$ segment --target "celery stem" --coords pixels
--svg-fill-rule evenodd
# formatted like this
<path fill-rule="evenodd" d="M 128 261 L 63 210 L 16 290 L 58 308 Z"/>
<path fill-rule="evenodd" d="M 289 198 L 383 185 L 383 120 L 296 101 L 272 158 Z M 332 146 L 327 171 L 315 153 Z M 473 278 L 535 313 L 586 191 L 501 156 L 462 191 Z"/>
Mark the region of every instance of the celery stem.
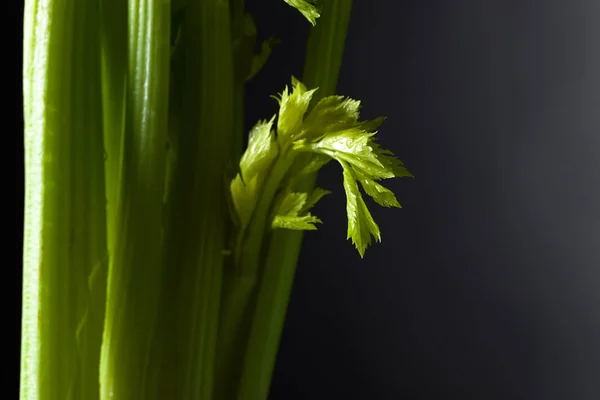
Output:
<path fill-rule="evenodd" d="M 269 231 L 268 218 L 270 214 L 272 204 L 278 189 L 294 160 L 293 155 L 289 153 L 287 149 L 282 149 L 272 168 L 272 172 L 265 183 L 258 203 L 247 231 L 241 233 L 241 255 L 237 265 L 231 265 L 226 276 L 223 303 L 219 333 L 219 357 L 218 366 L 220 373 L 220 398 L 227 399 L 234 398 L 237 391 L 237 385 L 241 376 L 244 356 L 255 307 L 257 284 L 260 280 L 261 266 L 265 233 Z"/>
<path fill-rule="evenodd" d="M 284 321 L 303 235 L 302 231 L 275 230 L 272 234 L 269 242 L 262 276 L 258 290 L 256 308 L 253 314 L 252 326 L 249 335 L 243 370 L 237 400 L 262 400 L 267 398 Z M 304 83 L 310 88 L 320 87 L 314 99 L 334 94 L 337 83 L 352 6 L 351 0 L 331 0 L 324 2 L 323 14 L 310 34 L 304 73 Z M 316 173 L 299 184 L 298 192 L 308 192 L 313 188 L 316 177 Z"/>
<path fill-rule="evenodd" d="M 23 262 L 23 303 L 20 399 L 27 400 L 97 399 L 101 333 L 103 328 L 105 285 L 107 265 L 104 175 L 102 140 L 102 109 L 100 94 L 100 57 L 98 29 L 98 1 L 77 2 L 62 0 L 27 0 L 25 6 L 23 75 L 25 134 L 25 167 L 26 181 Z"/>
<path fill-rule="evenodd" d="M 119 186 L 119 171 L 121 160 L 121 149 L 123 137 L 125 109 L 125 98 L 127 70 L 127 41 L 123 39 L 127 38 L 127 2 L 119 0 L 100 0 L 100 30 L 102 50 L 102 87 L 104 138 L 104 149 L 106 153 L 105 166 L 105 171 L 107 207 L 107 228 L 109 248 L 109 253 L 113 252 L 115 229 L 116 225 L 117 193 Z"/>
<path fill-rule="evenodd" d="M 170 3 L 163 0 L 130 0 L 128 9 L 129 45 L 128 77 L 125 126 L 119 182 L 114 249 L 109 271 L 105 330 L 103 338 L 101 370 L 101 399 L 133 400 L 157 398 L 157 366 L 151 363 L 158 304 L 158 297 L 163 267 L 163 230 L 162 209 L 165 180 L 169 78 L 170 38 Z"/>
<path fill-rule="evenodd" d="M 225 197 L 224 173 L 227 162 L 231 161 L 233 134 L 234 99 L 232 53 L 229 1 L 225 0 L 188 1 L 185 11 L 182 35 L 184 64 L 181 72 L 184 76 L 182 85 L 176 87 L 176 97 L 181 99 L 181 109 L 176 110 L 177 122 L 176 140 L 172 143 L 176 156 L 171 166 L 172 176 L 166 206 L 166 269 L 164 274 L 158 335 L 163 346 L 163 366 L 160 379 L 163 398 L 176 399 L 212 399 L 215 391 L 215 359 L 221 355 L 217 353 L 217 333 L 221 303 L 224 257 L 228 219 Z"/>

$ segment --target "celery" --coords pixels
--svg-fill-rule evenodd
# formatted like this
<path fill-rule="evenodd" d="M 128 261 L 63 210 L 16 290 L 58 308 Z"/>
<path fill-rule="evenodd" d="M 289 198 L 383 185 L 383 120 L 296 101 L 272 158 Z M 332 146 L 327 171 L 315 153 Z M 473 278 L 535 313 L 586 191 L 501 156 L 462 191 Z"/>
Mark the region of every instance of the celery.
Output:
<path fill-rule="evenodd" d="M 287 230 L 277 230 L 272 233 L 265 261 L 265 270 L 259 296 L 263 300 L 257 306 L 254 326 L 250 336 L 246 358 L 247 366 L 244 371 L 243 391 L 248 399 L 266 398 L 269 388 L 290 295 L 303 236 L 303 231 Z M 324 9 L 317 25 L 311 30 L 304 70 L 304 81 L 310 87 L 319 87 L 314 98 L 335 94 L 338 78 L 352 6 L 352 0 L 330 0 L 324 3 Z M 300 190 L 309 192 L 314 186 L 317 174 L 311 174 L 300 182 Z"/>
<path fill-rule="evenodd" d="M 102 96 L 103 110 L 105 161 L 105 172 L 107 208 L 107 230 L 110 255 L 113 253 L 114 235 L 116 231 L 117 191 L 119 187 L 119 171 L 121 163 L 122 146 L 124 127 L 126 83 L 128 63 L 128 42 L 123 39 L 127 37 L 127 2 L 120 0 L 100 0 L 100 32 L 102 55 Z"/>
<path fill-rule="evenodd" d="M 347 200 L 348 234 L 361 257 L 373 239 L 380 240 L 380 232 L 363 199 L 363 192 L 384 207 L 401 207 L 393 193 L 381 185 L 381 180 L 411 175 L 390 151 L 380 149 L 374 138 L 382 119 L 360 121 L 358 100 L 334 95 L 351 8 L 351 0 L 300 0 L 285 0 L 312 24 L 304 75 L 308 88 L 296 79 L 279 95 L 279 114 L 256 124 L 250 132 L 247 150 L 243 151 L 244 85 L 267 61 L 276 39 L 264 41 L 256 54 L 256 27 L 242 0 L 26 0 L 24 76 L 26 167 L 26 195 L 21 386 L 21 399 L 165 399 L 266 400 L 292 283 L 303 230 L 315 230 L 322 221 L 310 210 L 329 191 L 314 187 L 315 173 L 331 160 L 340 166 Z"/>
<path fill-rule="evenodd" d="M 181 85 L 174 86 L 174 95 L 180 105 L 173 106 L 178 125 L 175 130 L 173 174 L 166 205 L 168 220 L 165 233 L 167 249 L 167 267 L 164 279 L 161 334 L 167 347 L 164 356 L 167 361 L 163 366 L 163 398 L 183 399 L 210 398 L 213 390 L 215 357 L 223 270 L 223 253 L 228 225 L 227 209 L 224 205 L 224 170 L 231 157 L 234 103 L 231 35 L 229 21 L 229 8 L 227 2 L 220 0 L 189 1 L 185 10 L 182 41 L 183 55 L 180 73 L 184 76 Z"/>
<path fill-rule="evenodd" d="M 251 134 L 248 147 L 240 162 L 240 171 L 231 184 L 231 194 L 237 218 L 240 246 L 236 248 L 236 266 L 241 273 L 260 281 L 244 362 L 244 367 L 238 394 L 238 399 L 260 399 L 266 398 L 280 326 L 282 308 L 276 306 L 286 302 L 281 297 L 292 283 L 281 280 L 281 266 L 268 263 L 274 259 L 267 259 L 267 264 L 262 268 L 260 255 L 268 245 L 269 229 L 314 230 L 321 221 L 310 213 L 311 207 L 328 192 L 322 189 L 316 189 L 310 192 L 302 192 L 301 180 L 317 171 L 331 160 L 337 161 L 342 168 L 347 201 L 346 206 L 348 218 L 348 238 L 352 240 L 361 257 L 373 238 L 380 242 L 381 234 L 364 201 L 358 185 L 378 204 L 385 207 L 401 207 L 393 193 L 378 182 L 386 179 L 412 176 L 404 166 L 390 151 L 380 148 L 375 139 L 376 130 L 384 120 L 359 121 L 360 102 L 340 96 L 325 96 L 307 113 L 314 90 L 309 90 L 300 82 L 293 80 L 293 88 L 290 93 L 285 89 L 281 96 L 276 131 L 274 127 L 274 120 L 259 122 Z"/>
<path fill-rule="evenodd" d="M 107 290 L 106 321 L 103 339 L 101 372 L 102 398 L 131 399 L 156 399 L 156 368 L 150 364 L 156 320 L 160 285 L 163 266 L 163 229 L 162 212 L 164 191 L 166 155 L 170 45 L 169 41 L 170 19 L 170 6 L 164 0 L 130 0 L 128 10 L 128 73 L 125 127 L 119 181 L 114 238 L 114 250 L 111 256 Z"/>
<path fill-rule="evenodd" d="M 23 74 L 24 78 L 25 153 L 26 185 L 24 236 L 24 262 L 21 385 L 21 399 L 98 399 L 98 372 L 103 321 L 107 258 L 106 244 L 101 102 L 97 94 L 100 90 L 100 56 L 98 38 L 98 2 L 93 0 L 78 2 L 63 0 L 31 0 L 26 3 Z"/>

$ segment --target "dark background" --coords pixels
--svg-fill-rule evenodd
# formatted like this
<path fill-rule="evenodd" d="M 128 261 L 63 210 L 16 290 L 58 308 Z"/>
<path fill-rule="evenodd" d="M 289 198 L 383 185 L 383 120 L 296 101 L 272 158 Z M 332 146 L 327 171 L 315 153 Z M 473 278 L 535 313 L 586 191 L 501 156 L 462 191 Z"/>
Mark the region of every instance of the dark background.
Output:
<path fill-rule="evenodd" d="M 345 205 L 340 172 L 332 163 L 320 175 L 320 186 L 334 191 L 314 210 L 325 222 L 318 231 L 306 235 L 276 368 L 271 399 L 472 399 L 595 400 L 600 398 L 600 62 L 600 3 L 589 0 L 464 0 L 446 1 L 356 0 L 338 92 L 363 100 L 363 117 L 389 116 L 380 131 L 380 141 L 400 157 L 417 178 L 397 180 L 391 184 L 404 208 L 397 211 L 371 207 L 383 233 L 383 242 L 370 248 L 362 261 L 346 237 Z M 282 38 L 269 63 L 248 86 L 248 125 L 275 113 L 276 103 L 267 99 L 289 82 L 290 74 L 301 76 L 308 22 L 281 0 L 249 0 L 260 34 Z M 15 127 L 5 133 L 15 141 L 7 152 L 18 183 L 7 200 L 15 205 L 10 232 L 20 232 L 22 221 L 22 136 L 22 121 L 15 117 Z M 17 46 L 16 65 L 7 80 L 19 92 L 20 58 L 20 28 L 7 37 Z M 9 268 L 14 287 L 20 287 L 20 270 Z M 21 248 L 20 236 L 12 234 L 9 240 L 16 253 Z M 17 327 L 19 307 L 16 303 L 12 326 Z M 19 117 L 21 97 L 13 105 Z M 20 10 L 8 18 L 20 21 Z M 18 343 L 19 329 L 11 330 Z M 18 345 L 11 354 L 18 360 Z"/>

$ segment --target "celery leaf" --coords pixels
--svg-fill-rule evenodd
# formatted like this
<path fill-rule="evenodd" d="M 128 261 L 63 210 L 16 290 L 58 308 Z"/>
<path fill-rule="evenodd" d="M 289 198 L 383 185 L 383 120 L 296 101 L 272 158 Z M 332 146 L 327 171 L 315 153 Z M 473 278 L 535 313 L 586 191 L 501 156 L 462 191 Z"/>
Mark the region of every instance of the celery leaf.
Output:
<path fill-rule="evenodd" d="M 320 17 L 320 13 L 315 4 L 318 2 L 315 0 L 284 0 L 286 3 L 300 11 L 304 16 L 313 26 L 316 25 L 316 19 Z"/>
<path fill-rule="evenodd" d="M 360 172 L 354 171 L 355 176 L 357 177 L 362 187 L 366 194 L 373 198 L 376 203 L 384 207 L 392 207 L 401 208 L 400 204 L 392 191 L 386 188 L 374 180 L 369 178 Z"/>
<path fill-rule="evenodd" d="M 381 238 L 380 232 L 367 207 L 358 186 L 358 181 L 366 194 L 373 198 L 375 202 L 384 207 L 401 207 L 393 192 L 380 184 L 379 180 L 397 177 L 412 177 L 412 175 L 394 155 L 391 151 L 381 148 L 375 140 L 376 130 L 385 119 L 381 117 L 371 121 L 359 121 L 360 102 L 343 96 L 330 96 L 320 100 L 304 120 L 301 131 L 294 142 L 293 149 L 302 152 L 307 152 L 313 156 L 304 162 L 303 169 L 297 168 L 298 174 L 306 170 L 311 172 L 316 171 L 326 163 L 327 158 L 335 159 L 343 166 L 344 186 L 347 198 L 348 236 L 352 241 L 362 257 L 373 236 L 378 242 Z"/>
<path fill-rule="evenodd" d="M 382 185 L 379 181 L 396 177 L 409 177 L 413 176 L 390 150 L 381 148 L 375 139 L 376 131 L 385 119 L 381 117 L 368 121 L 360 121 L 360 102 L 344 96 L 331 96 L 323 98 L 309 111 L 309 105 L 316 89 L 311 90 L 293 77 L 291 88 L 286 87 L 278 99 L 280 107 L 278 115 L 276 134 L 273 130 L 274 119 L 257 124 L 251 133 L 249 145 L 240 163 L 240 172 L 231 183 L 230 188 L 233 202 L 241 223 L 241 232 L 248 223 L 253 224 L 256 204 L 262 204 L 256 211 L 258 221 L 268 220 L 272 228 L 314 230 L 321 221 L 308 212 L 329 191 L 318 188 L 309 193 L 295 192 L 306 176 L 316 172 L 334 158 L 343 168 L 343 184 L 346 194 L 346 207 L 348 219 L 348 235 L 362 258 L 373 239 L 381 241 L 380 230 L 367 207 L 359 187 L 378 204 L 384 207 L 401 207 L 393 192 Z M 267 177 L 269 182 L 262 187 Z"/>
<path fill-rule="evenodd" d="M 295 143 L 295 148 L 299 150 L 310 151 L 322 154 L 327 155 L 339 162 L 344 161 L 352 165 L 352 167 L 360 171 L 374 179 L 386 179 L 395 177 L 394 171 L 391 167 L 391 161 L 380 159 L 388 156 L 382 152 L 376 153 L 371 140 L 373 133 L 364 132 L 358 129 L 353 128 L 348 130 L 332 133 L 324 137 L 316 143 L 308 143 L 304 140 Z"/>
<path fill-rule="evenodd" d="M 283 229 L 300 230 L 317 230 L 315 223 L 322 223 L 318 218 L 310 214 L 303 216 L 276 216 L 272 223 L 272 228 L 276 229 L 279 228 Z"/>
<path fill-rule="evenodd" d="M 314 191 L 309 197 L 307 193 L 287 192 L 282 195 L 276 208 L 276 212 L 271 225 L 274 228 L 280 228 L 298 230 L 316 230 L 315 223 L 322 223 L 318 218 L 306 212 L 328 191 L 320 189 Z"/>
<path fill-rule="evenodd" d="M 304 116 L 314 93 L 317 89 L 307 90 L 306 86 L 295 78 L 292 78 L 292 89 L 290 93 L 287 86 L 281 94 L 278 100 L 280 107 L 277 128 L 278 137 L 283 141 L 291 137 L 296 137 L 301 131 Z"/>
<path fill-rule="evenodd" d="M 274 138 L 274 132 L 271 130 L 274 122 L 274 117 L 268 121 L 261 121 L 254 126 L 250 133 L 248 146 L 241 158 L 240 163 L 240 171 L 231 182 L 230 187 L 232 201 L 241 225 L 246 226 L 249 221 L 257 201 L 262 183 L 268 174 L 268 170 L 278 153 L 278 148 Z"/>
<path fill-rule="evenodd" d="M 297 216 L 302 209 L 307 199 L 307 193 L 302 193 L 288 192 L 283 198 L 277 209 L 277 215 L 284 215 Z"/>
<path fill-rule="evenodd" d="M 320 100 L 311 111 L 304 121 L 304 129 L 302 135 L 303 138 L 307 138 L 313 140 L 329 133 L 349 129 L 359 125 L 358 119 L 359 115 L 360 101 L 341 96 L 329 96 Z"/>
<path fill-rule="evenodd" d="M 273 130 L 272 129 L 275 117 L 268 121 L 259 121 L 252 129 L 249 134 L 248 146 L 241 158 L 240 163 L 240 169 L 244 179 L 249 179 L 256 175 L 266 175 L 266 171 L 274 159 L 277 157 L 278 151 Z"/>
<path fill-rule="evenodd" d="M 346 162 L 341 162 L 343 169 L 343 183 L 346 194 L 347 202 L 346 206 L 348 219 L 348 223 L 347 238 L 352 240 L 361 257 L 364 257 L 365 250 L 372 243 L 371 235 L 377 241 L 381 241 L 380 229 L 373 219 L 363 199 L 350 166 Z"/>

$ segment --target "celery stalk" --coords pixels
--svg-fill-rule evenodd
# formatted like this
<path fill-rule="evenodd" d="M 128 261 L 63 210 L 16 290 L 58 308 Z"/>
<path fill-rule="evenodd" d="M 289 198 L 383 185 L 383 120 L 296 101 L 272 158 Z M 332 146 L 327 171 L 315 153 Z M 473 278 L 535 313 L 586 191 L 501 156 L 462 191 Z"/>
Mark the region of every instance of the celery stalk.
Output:
<path fill-rule="evenodd" d="M 263 274 L 258 294 L 244 359 L 244 367 L 238 394 L 238 400 L 258 400 L 267 398 L 288 303 L 303 235 L 302 231 L 277 230 L 272 233 L 268 247 Z M 335 93 L 352 6 L 351 0 L 330 0 L 324 3 L 321 16 L 310 34 L 304 73 L 305 83 L 310 87 L 320 87 L 314 97 L 324 97 Z M 299 189 L 305 193 L 314 187 L 316 174 L 303 181 Z"/>
<path fill-rule="evenodd" d="M 244 101 L 245 77 L 241 76 L 234 76 L 233 89 L 234 106 L 233 117 L 233 123 L 232 156 L 231 162 L 237 162 L 243 150 L 244 118 L 244 111 L 245 105 Z M 245 0 L 230 0 L 231 22 L 231 37 L 232 43 L 241 43 L 244 37 L 244 27 Z M 232 48 L 234 58 L 234 62 L 237 48 Z M 235 64 L 233 68 L 235 71 Z"/>
<path fill-rule="evenodd" d="M 110 255 L 113 253 L 114 239 L 116 228 L 117 194 L 119 186 L 119 171 L 121 162 L 123 133 L 124 129 L 126 81 L 128 64 L 127 51 L 127 2 L 120 0 L 100 0 L 100 31 L 102 51 L 102 88 L 104 136 L 104 146 L 106 154 L 105 165 L 105 172 L 107 207 L 107 230 Z"/>
<path fill-rule="evenodd" d="M 228 217 L 225 199 L 224 173 L 226 164 L 231 161 L 234 103 L 232 50 L 229 2 L 220 0 L 188 1 L 186 8 L 182 40 L 184 60 L 179 73 L 183 74 L 182 84 L 174 88 L 175 97 L 181 102 L 173 111 L 177 124 L 173 146 L 175 155 L 166 207 L 168 219 L 166 230 L 166 263 L 161 312 L 160 338 L 165 347 L 163 354 L 164 365 L 161 375 L 163 398 L 182 399 L 211 399 L 214 388 L 216 359 L 223 356 L 217 353 L 217 333 L 221 300 L 221 292 Z"/>
<path fill-rule="evenodd" d="M 164 193 L 169 83 L 170 35 L 170 3 L 163 0 L 130 0 L 128 8 L 128 76 L 125 125 L 119 181 L 114 239 L 114 253 L 111 259 L 108 279 L 105 329 L 103 337 L 101 368 L 102 399 L 156 399 L 157 366 L 150 364 L 157 312 L 159 291 L 164 262 L 162 241 L 163 229 L 162 209 Z"/>
<path fill-rule="evenodd" d="M 319 89 L 315 94 L 314 100 L 327 96 L 335 94 L 344 51 L 345 44 L 352 8 L 352 0 L 330 0 L 323 3 L 323 9 L 321 17 L 309 36 L 308 45 L 304 68 L 303 81 L 308 87 L 318 87 Z"/>
<path fill-rule="evenodd" d="M 347 199 L 348 231 L 360 254 L 380 232 L 362 199 L 358 184 L 382 206 L 400 207 L 392 193 L 375 180 L 409 175 L 387 150 L 380 149 L 372 138 L 379 121 L 359 121 L 358 100 L 330 96 L 311 111 L 308 104 L 335 93 L 352 6 L 351 0 L 327 0 L 319 10 L 314 0 L 284 0 L 312 23 L 303 79 L 315 94 L 296 79 L 281 93 L 279 117 L 257 123 L 241 162 L 245 83 L 264 63 L 274 42 L 269 38 L 255 55 L 255 23 L 244 14 L 244 0 L 26 0 L 24 72 L 26 179 L 21 398 L 57 400 L 215 399 L 263 400 L 267 399 L 303 233 L 286 229 L 315 229 L 320 220 L 307 212 L 328 191 L 314 188 L 316 170 L 333 158 L 342 166 Z"/>
<path fill-rule="evenodd" d="M 25 9 L 23 85 L 24 92 L 26 197 L 25 195 L 23 306 L 21 375 L 21 399 L 97 399 L 101 332 L 103 324 L 107 255 L 106 246 L 104 182 L 98 24 L 98 2 L 94 0 L 79 2 L 64 0 L 27 0 Z"/>

